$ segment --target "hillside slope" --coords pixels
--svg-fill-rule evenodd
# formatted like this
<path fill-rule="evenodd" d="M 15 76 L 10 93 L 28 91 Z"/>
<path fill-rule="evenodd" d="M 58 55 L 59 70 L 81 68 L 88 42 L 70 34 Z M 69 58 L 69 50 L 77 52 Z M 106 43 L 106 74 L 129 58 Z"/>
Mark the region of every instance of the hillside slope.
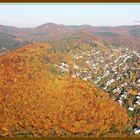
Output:
<path fill-rule="evenodd" d="M 26 45 L 30 43 L 29 41 L 25 41 L 11 34 L 0 32 L 0 51 L 3 47 L 4 48 L 7 50 L 14 50 Z"/>
<path fill-rule="evenodd" d="M 18 136 L 22 135 L 39 137 L 40 136 L 75 136 L 79 135 L 88 136 L 108 136 L 125 135 L 123 134 L 126 130 L 126 127 L 128 120 L 126 113 L 117 103 L 110 99 L 108 95 L 89 82 L 85 82 L 80 80 L 71 78 L 68 76 L 63 77 L 57 74 L 52 73 L 49 69 L 52 63 L 46 63 L 46 57 L 53 61 L 56 54 L 51 52 L 52 47 L 46 43 L 36 43 L 29 46 L 26 46 L 0 57 L 0 119 L 0 136 Z"/>

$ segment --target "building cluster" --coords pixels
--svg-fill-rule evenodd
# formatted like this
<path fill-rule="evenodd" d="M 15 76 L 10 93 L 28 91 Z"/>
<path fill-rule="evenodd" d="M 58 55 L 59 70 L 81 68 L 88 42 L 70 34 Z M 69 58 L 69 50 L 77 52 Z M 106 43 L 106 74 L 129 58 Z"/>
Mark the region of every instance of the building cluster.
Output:
<path fill-rule="evenodd" d="M 125 106 L 129 114 L 135 118 L 135 117 L 140 116 L 140 53 L 131 50 L 127 48 L 114 48 L 110 49 L 107 51 L 102 51 L 102 49 L 97 49 L 92 47 L 87 50 L 81 49 L 78 51 L 73 52 L 72 57 L 74 65 L 71 65 L 67 63 L 63 63 L 59 66 L 63 73 L 64 71 L 67 72 L 72 73 L 72 77 L 77 78 L 79 78 L 83 80 L 92 82 L 98 86 L 102 89 L 108 92 L 111 98 L 117 102 L 122 106 Z M 140 131 L 139 126 L 135 127 L 134 132 L 136 134 Z"/>

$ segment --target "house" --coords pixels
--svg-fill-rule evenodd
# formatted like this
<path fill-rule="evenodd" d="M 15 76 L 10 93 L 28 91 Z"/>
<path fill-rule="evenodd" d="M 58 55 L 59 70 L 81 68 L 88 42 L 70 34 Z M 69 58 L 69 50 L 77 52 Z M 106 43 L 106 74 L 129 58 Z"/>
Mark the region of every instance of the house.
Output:
<path fill-rule="evenodd" d="M 108 81 L 106 82 L 106 86 L 108 86 L 112 83 L 109 81 Z"/>
<path fill-rule="evenodd" d="M 118 101 L 121 106 L 123 102 L 120 98 Z"/>
<path fill-rule="evenodd" d="M 86 60 L 86 64 L 89 64 L 91 62 L 87 61 Z"/>
<path fill-rule="evenodd" d="M 106 86 L 102 88 L 104 89 L 104 90 L 108 88 Z"/>
<path fill-rule="evenodd" d="M 140 105 L 140 101 L 139 100 L 134 103 Z"/>
<path fill-rule="evenodd" d="M 79 59 L 79 57 L 77 56 L 74 58 Z"/>
<path fill-rule="evenodd" d="M 121 93 L 121 91 L 119 87 L 117 87 L 117 92 Z"/>
<path fill-rule="evenodd" d="M 115 70 L 115 74 L 118 74 L 117 70 L 116 72 Z"/>
<path fill-rule="evenodd" d="M 121 85 L 126 86 L 129 84 L 126 82 L 125 82 Z"/>
<path fill-rule="evenodd" d="M 119 66 L 122 66 L 124 64 L 120 63 Z"/>
<path fill-rule="evenodd" d="M 140 99 L 140 95 L 139 97 L 137 94 L 136 99 Z"/>
<path fill-rule="evenodd" d="M 114 71 L 115 73 L 117 66 L 113 66 L 115 67 L 112 67 L 112 71 Z"/>
<path fill-rule="evenodd" d="M 116 88 L 111 91 L 114 93 L 116 93 L 118 90 Z"/>
<path fill-rule="evenodd" d="M 122 94 L 121 97 L 123 98 L 127 98 L 126 95 Z"/>
<path fill-rule="evenodd" d="M 69 72 L 69 69 L 65 68 L 62 66 L 60 66 L 60 67 L 63 73 L 64 71 Z"/>
<path fill-rule="evenodd" d="M 116 80 L 120 80 L 121 78 L 122 77 L 117 77 Z"/>
<path fill-rule="evenodd" d="M 84 77 L 83 80 L 87 81 L 89 79 L 86 77 Z"/>
<path fill-rule="evenodd" d="M 130 93 L 125 91 L 124 93 L 127 97 Z"/>
<path fill-rule="evenodd" d="M 136 109 L 133 107 L 129 107 L 128 110 L 133 111 Z"/>
<path fill-rule="evenodd" d="M 67 63 L 63 62 L 62 61 L 61 66 L 69 68 L 67 67 L 69 67 Z"/>
<path fill-rule="evenodd" d="M 140 83 L 140 79 L 138 79 L 137 82 Z"/>
<path fill-rule="evenodd" d="M 65 72 L 69 72 L 69 67 L 67 63 L 61 63 L 60 69 L 61 67 L 62 72 L 67 71 Z"/>
<path fill-rule="evenodd" d="M 134 133 L 136 134 L 140 134 L 140 126 L 136 126 L 133 130 Z"/>
<path fill-rule="evenodd" d="M 111 79 L 110 82 L 112 83 L 116 80 L 113 79 Z"/>
<path fill-rule="evenodd" d="M 104 67 L 106 67 L 106 68 L 110 65 L 107 64 L 106 63 Z"/>

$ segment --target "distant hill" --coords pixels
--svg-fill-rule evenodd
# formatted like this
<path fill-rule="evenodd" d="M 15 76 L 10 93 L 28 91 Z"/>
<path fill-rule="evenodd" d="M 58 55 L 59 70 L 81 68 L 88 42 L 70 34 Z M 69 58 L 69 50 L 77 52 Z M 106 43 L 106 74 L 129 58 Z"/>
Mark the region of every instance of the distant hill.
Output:
<path fill-rule="evenodd" d="M 133 36 L 138 37 L 140 37 L 140 27 L 138 28 L 137 28 L 130 30 L 130 32 Z"/>
<path fill-rule="evenodd" d="M 82 25 L 71 25 L 71 26 L 59 24 L 51 23 L 48 23 L 44 24 L 34 28 L 21 28 L 6 26 L 1 25 L 0 28 L 0 32 L 1 32 L 13 35 L 23 39 L 25 41 L 34 41 L 32 42 L 48 41 L 64 39 L 68 36 L 69 38 L 71 35 L 72 39 L 74 35 L 76 37 L 78 32 L 80 31 L 81 35 L 85 37 L 85 39 L 87 38 L 86 35 L 88 34 L 97 38 L 101 41 L 103 40 L 108 44 L 121 46 L 128 47 L 132 49 L 140 50 L 139 43 L 140 45 L 140 38 L 139 31 L 140 27 L 139 25 L 127 26 L 118 26 L 114 27 L 106 26 L 102 26 Z"/>
<path fill-rule="evenodd" d="M 21 47 L 22 46 L 29 44 L 29 41 L 23 41 L 23 40 L 18 38 L 14 35 L 7 33 L 0 32 L 0 49 L 4 48 L 3 47 L 9 50 L 14 50 Z"/>
<path fill-rule="evenodd" d="M 21 48 L 0 57 L 0 119 L 0 136 L 35 136 L 39 137 L 46 136 L 126 136 L 125 132 L 128 120 L 125 110 L 112 100 L 110 98 L 107 93 L 103 92 L 97 87 L 91 83 L 72 78 L 68 76 L 60 76 L 59 73 L 54 73 L 51 68 L 56 65 L 60 63 L 60 59 L 64 57 L 68 58 L 69 57 L 66 53 L 62 53 L 59 57 L 59 51 L 55 51 L 54 47 L 46 43 L 33 43 L 33 44 Z"/>
<path fill-rule="evenodd" d="M 110 37 L 115 37 L 120 35 L 114 32 L 93 32 L 93 34 L 97 36 Z"/>

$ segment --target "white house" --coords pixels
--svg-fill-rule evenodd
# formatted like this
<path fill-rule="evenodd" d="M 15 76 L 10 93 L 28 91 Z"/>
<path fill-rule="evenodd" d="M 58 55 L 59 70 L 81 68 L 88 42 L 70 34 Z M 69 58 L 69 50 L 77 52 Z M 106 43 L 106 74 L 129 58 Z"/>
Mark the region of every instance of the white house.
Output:
<path fill-rule="evenodd" d="M 119 99 L 118 101 L 121 106 L 123 102 L 123 101 Z"/>
<path fill-rule="evenodd" d="M 140 79 L 138 79 L 137 82 L 140 83 Z"/>
<path fill-rule="evenodd" d="M 137 127 L 133 130 L 135 134 L 140 134 L 140 127 Z"/>
<path fill-rule="evenodd" d="M 89 64 L 91 62 L 87 61 L 86 60 L 86 64 Z"/>
<path fill-rule="evenodd" d="M 140 101 L 136 101 L 135 103 L 139 105 L 140 105 Z"/>
<path fill-rule="evenodd" d="M 140 99 L 140 96 L 136 96 L 137 99 Z"/>
<path fill-rule="evenodd" d="M 128 110 L 133 111 L 134 111 L 135 108 L 131 107 L 129 107 Z"/>

